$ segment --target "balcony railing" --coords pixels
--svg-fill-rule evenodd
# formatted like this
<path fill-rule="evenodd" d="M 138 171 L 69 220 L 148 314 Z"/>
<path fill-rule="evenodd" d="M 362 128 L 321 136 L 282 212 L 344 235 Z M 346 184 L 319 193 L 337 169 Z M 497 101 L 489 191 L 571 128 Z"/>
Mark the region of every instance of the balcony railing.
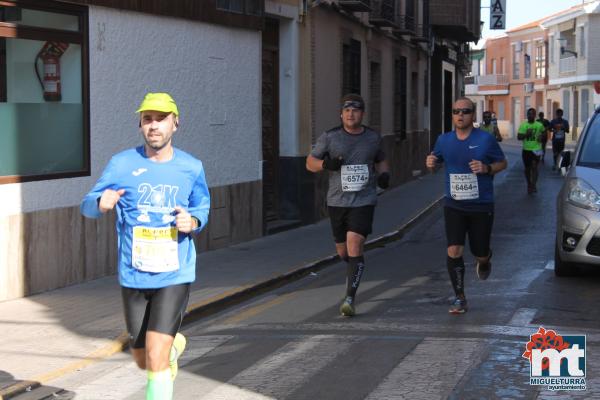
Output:
<path fill-rule="evenodd" d="M 509 79 L 507 75 L 501 74 L 495 74 L 491 75 L 465 76 L 464 80 L 465 88 L 465 95 L 478 95 L 482 89 L 482 86 L 496 86 L 496 88 L 485 88 L 484 91 L 488 91 L 491 90 L 497 93 L 503 93 L 508 94 Z"/>
<path fill-rule="evenodd" d="M 509 81 L 508 76 L 503 74 L 493 74 L 489 75 L 483 75 L 477 76 L 477 84 L 479 85 L 488 86 L 486 85 L 492 86 L 496 85 L 497 86 L 508 85 Z"/>
<path fill-rule="evenodd" d="M 371 0 L 338 0 L 338 4 L 348 10 L 354 12 L 366 12 L 371 11 Z"/>
<path fill-rule="evenodd" d="M 395 14 L 395 0 L 371 0 L 371 11 L 369 15 L 369 22 L 374 25 L 380 26 L 391 27 L 396 27 Z"/>
<path fill-rule="evenodd" d="M 466 42 L 475 41 L 479 38 L 480 30 L 480 23 L 479 12 L 480 2 L 468 0 L 455 0 L 451 1 L 445 0 L 429 0 L 429 21 L 432 26 L 435 26 L 436 34 L 449 38 Z"/>
<path fill-rule="evenodd" d="M 576 72 L 577 66 L 577 58 L 573 56 L 569 57 L 559 59 L 559 73 L 569 73 Z"/>
<path fill-rule="evenodd" d="M 415 38 L 414 36 L 413 41 L 420 42 L 429 42 L 429 41 L 431 37 L 431 26 L 429 25 L 418 25 L 417 24 Z"/>
<path fill-rule="evenodd" d="M 478 93 L 478 85 L 474 84 L 467 84 L 466 81 L 466 76 L 465 79 L 465 95 L 477 95 Z"/>
<path fill-rule="evenodd" d="M 396 25 L 392 31 L 397 35 L 415 35 L 415 29 L 416 25 L 415 24 L 414 17 L 407 15 L 396 15 L 396 20 L 395 18 Z"/>

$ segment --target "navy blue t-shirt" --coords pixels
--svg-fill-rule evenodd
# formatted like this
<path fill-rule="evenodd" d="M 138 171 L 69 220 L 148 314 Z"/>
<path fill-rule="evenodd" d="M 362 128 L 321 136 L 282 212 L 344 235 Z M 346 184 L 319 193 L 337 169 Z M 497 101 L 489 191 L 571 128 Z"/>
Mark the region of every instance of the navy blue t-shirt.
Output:
<path fill-rule="evenodd" d="M 473 160 L 481 161 L 486 165 L 504 160 L 505 156 L 496 139 L 489 133 L 474 127 L 468 137 L 463 140 L 458 139 L 455 131 L 446 132 L 438 137 L 434 147 L 433 154 L 438 158 L 438 162 L 443 162 L 445 166 L 445 206 L 467 211 L 493 211 L 494 194 L 493 189 L 493 177 L 486 174 L 473 174 L 468 164 Z M 451 180 L 454 185 L 451 189 Z"/>
<path fill-rule="evenodd" d="M 553 119 L 550 123 L 550 127 L 553 131 L 553 135 L 552 142 L 555 143 L 564 143 L 566 138 L 566 134 L 570 129 L 568 120 L 562 118 L 557 118 Z"/>

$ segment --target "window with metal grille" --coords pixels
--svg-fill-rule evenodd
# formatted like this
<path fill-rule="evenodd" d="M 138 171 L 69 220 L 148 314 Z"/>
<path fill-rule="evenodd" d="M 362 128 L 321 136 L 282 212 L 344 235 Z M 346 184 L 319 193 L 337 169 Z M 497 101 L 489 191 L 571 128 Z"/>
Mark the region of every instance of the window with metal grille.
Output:
<path fill-rule="evenodd" d="M 540 42 L 537 44 L 536 51 L 535 65 L 536 71 L 536 78 L 544 78 L 546 75 L 546 48 L 544 42 Z"/>
<path fill-rule="evenodd" d="M 581 123 L 585 123 L 589 117 L 589 105 L 590 107 L 589 98 L 589 90 L 587 89 L 582 89 L 581 92 L 581 107 L 580 111 Z"/>
<path fill-rule="evenodd" d="M 381 131 L 381 64 L 377 62 L 371 62 L 370 65 L 369 94 L 369 106 L 368 110 L 369 122 L 370 127 L 377 131 Z"/>
<path fill-rule="evenodd" d="M 360 94 L 361 90 L 360 88 L 361 84 L 361 42 L 353 39 L 350 39 L 348 43 L 343 45 L 343 53 L 342 60 L 343 64 L 342 69 L 343 73 L 342 80 L 342 95 L 353 93 Z"/>
<path fill-rule="evenodd" d="M 530 78 L 531 76 L 531 58 L 529 50 L 529 43 L 524 43 L 523 46 L 524 69 L 524 78 Z"/>
<path fill-rule="evenodd" d="M 586 46 L 585 33 L 585 29 L 582 25 L 580 28 L 579 26 L 579 52 L 578 56 L 582 58 L 586 57 Z"/>
<path fill-rule="evenodd" d="M 394 130 L 396 135 L 402 140 L 406 139 L 407 99 L 407 58 L 402 56 L 394 60 Z"/>

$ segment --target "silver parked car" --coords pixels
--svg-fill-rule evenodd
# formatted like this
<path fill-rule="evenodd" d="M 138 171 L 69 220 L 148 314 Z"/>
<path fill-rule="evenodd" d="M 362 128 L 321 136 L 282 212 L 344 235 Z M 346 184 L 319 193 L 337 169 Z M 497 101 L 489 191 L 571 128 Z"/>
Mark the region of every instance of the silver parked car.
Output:
<path fill-rule="evenodd" d="M 562 153 L 560 164 L 562 170 L 566 170 L 565 180 L 557 199 L 557 223 L 555 251 L 555 276 L 567 276 L 575 272 L 575 265 L 582 264 L 600 266 L 600 109 L 597 109 L 584 128 L 574 152 L 566 151 Z"/>

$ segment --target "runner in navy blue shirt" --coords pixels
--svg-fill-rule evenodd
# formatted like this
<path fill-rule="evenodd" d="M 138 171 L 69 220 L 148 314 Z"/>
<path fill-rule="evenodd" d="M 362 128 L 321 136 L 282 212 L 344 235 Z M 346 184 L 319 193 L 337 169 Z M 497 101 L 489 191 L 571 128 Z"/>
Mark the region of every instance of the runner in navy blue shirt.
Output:
<path fill-rule="evenodd" d="M 493 175 L 506 168 L 507 164 L 505 157 L 495 138 L 487 132 L 473 127 L 474 103 L 469 99 L 461 96 L 454 104 L 452 111 L 455 130 L 440 135 L 431 154 L 427 156 L 426 165 L 433 172 L 441 163 L 445 163 L 445 204 L 444 211 L 447 242 L 447 266 L 453 288 L 456 296 L 449 310 L 452 314 L 463 314 L 467 309 L 467 303 L 464 291 L 464 275 L 465 269 L 463 254 L 466 235 L 468 234 L 471 251 L 477 260 L 477 273 L 480 279 L 487 279 L 491 271 L 491 257 L 490 240 L 494 211 L 494 198 Z"/>
<path fill-rule="evenodd" d="M 555 113 L 555 117 L 550 123 L 550 128 L 552 132 L 552 147 L 553 151 L 554 163 L 553 170 L 558 169 L 557 163 L 558 161 L 558 157 L 564 149 L 566 137 L 566 134 L 570 132 L 569 121 L 563 118 L 563 110 L 559 108 Z"/>

